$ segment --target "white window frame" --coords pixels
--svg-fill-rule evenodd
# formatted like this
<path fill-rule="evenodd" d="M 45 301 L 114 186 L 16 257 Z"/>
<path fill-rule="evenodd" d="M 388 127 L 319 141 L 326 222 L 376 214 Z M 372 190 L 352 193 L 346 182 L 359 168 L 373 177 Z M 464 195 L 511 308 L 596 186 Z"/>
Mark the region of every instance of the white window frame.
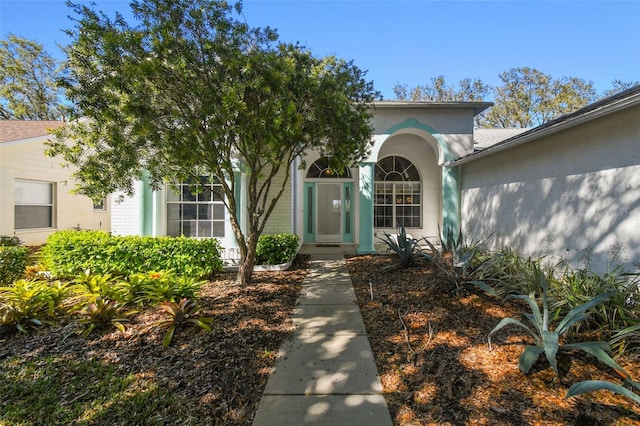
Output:
<path fill-rule="evenodd" d="M 55 227 L 56 223 L 55 194 L 55 182 L 33 180 L 27 179 L 16 179 L 14 183 L 14 229 L 17 231 L 25 231 L 37 229 L 50 229 Z M 49 223 L 45 226 L 18 226 L 19 218 L 18 209 L 33 207 L 40 208 L 45 207 L 49 209 Z M 49 202 L 39 202 L 32 200 L 26 201 L 22 201 L 23 195 L 19 192 L 25 188 L 20 188 L 20 184 L 48 186 L 49 198 Z M 33 191 L 28 191 L 32 194 L 33 194 Z"/>
<path fill-rule="evenodd" d="M 207 182 L 203 184 L 197 184 L 196 188 L 200 186 L 206 187 L 204 190 L 194 195 L 190 190 L 194 187 L 188 183 L 182 182 L 177 185 L 178 192 L 168 185 L 166 189 L 166 198 L 167 212 L 166 216 L 167 236 L 178 236 L 182 235 L 195 238 L 224 238 L 226 233 L 227 211 L 221 196 L 221 185 L 213 182 Z M 172 218 L 172 210 L 177 209 L 178 218 Z M 175 227 L 171 225 L 178 225 L 178 233 L 174 232 Z M 189 207 L 192 212 L 186 212 L 184 207 Z M 210 215 L 210 217 L 200 217 L 201 214 Z M 195 217 L 185 217 L 185 212 L 189 215 Z"/>
<path fill-rule="evenodd" d="M 410 160 L 398 155 L 392 155 L 394 165 L 388 170 L 375 166 L 380 169 L 380 174 L 385 173 L 384 179 L 379 179 L 377 172 L 374 184 L 374 228 L 400 228 L 403 224 L 405 228 L 422 228 L 422 187 L 419 173 L 416 167 Z M 379 212 L 390 210 L 392 215 L 382 214 Z M 414 179 L 411 174 L 418 174 Z M 410 213 L 417 210 L 417 214 Z M 409 218 L 410 223 L 406 224 Z M 384 220 L 388 218 L 390 222 Z M 389 157 L 385 157 L 381 161 Z"/>

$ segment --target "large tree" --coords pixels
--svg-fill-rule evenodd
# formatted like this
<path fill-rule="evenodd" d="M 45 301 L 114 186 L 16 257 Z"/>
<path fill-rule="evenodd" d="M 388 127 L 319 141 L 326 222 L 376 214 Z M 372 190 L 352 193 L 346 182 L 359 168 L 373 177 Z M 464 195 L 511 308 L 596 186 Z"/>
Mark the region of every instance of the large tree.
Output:
<path fill-rule="evenodd" d="M 69 71 L 64 83 L 66 94 L 73 106 L 73 123 L 60 132 L 51 146 L 50 155 L 62 154 L 67 161 L 77 166 L 78 191 L 97 199 L 116 190 L 132 194 L 134 181 L 147 174 L 153 188 L 182 181 L 197 181 L 201 175 L 211 175 L 221 184 L 225 202 L 241 255 L 237 281 L 242 284 L 250 281 L 255 261 L 256 242 L 282 193 L 289 188 L 286 182 L 295 159 L 313 148 L 331 153 L 337 167 L 351 166 L 365 155 L 370 145 L 371 125 L 371 104 L 377 94 L 360 69 L 351 63 L 334 57 L 316 58 L 302 46 L 278 42 L 277 34 L 269 28 L 251 28 L 241 18 L 241 4 L 232 6 L 223 1 L 193 0 L 147 0 L 131 2 L 135 26 L 129 25 L 121 15 L 111 18 L 86 6 L 72 5 L 77 17 L 75 29 L 68 31 L 74 40 L 67 50 Z M 247 198 L 242 214 L 247 214 L 246 231 L 241 226 L 235 189 L 241 184 L 238 171 L 245 174 Z M 283 173 L 285 180 L 273 179 Z"/>
<path fill-rule="evenodd" d="M 0 119 L 21 119 L 26 120 L 39 119 L 44 120 L 57 119 L 61 117 L 60 100 L 60 91 L 56 84 L 56 80 L 60 74 L 58 62 L 44 50 L 43 46 L 37 42 L 10 34 L 0 41 Z"/>
<path fill-rule="evenodd" d="M 534 68 L 525 67 L 511 69 L 498 75 L 503 84 L 494 89 L 494 106 L 484 114 L 481 124 L 485 127 L 512 128 L 525 128 L 537 126 L 574 111 L 596 100 L 596 92 L 592 83 L 576 77 L 556 79 Z"/>

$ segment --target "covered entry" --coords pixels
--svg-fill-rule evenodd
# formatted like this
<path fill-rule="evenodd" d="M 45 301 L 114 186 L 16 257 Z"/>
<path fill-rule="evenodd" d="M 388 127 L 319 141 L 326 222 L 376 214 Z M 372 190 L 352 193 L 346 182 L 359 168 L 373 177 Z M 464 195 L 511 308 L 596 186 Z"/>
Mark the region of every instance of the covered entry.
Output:
<path fill-rule="evenodd" d="M 304 212 L 305 242 L 328 243 L 353 243 L 353 214 L 352 210 L 353 190 L 353 181 L 351 175 L 351 171 L 347 169 L 339 172 L 331 167 L 329 158 L 323 157 L 312 163 L 307 172 L 304 191 Z"/>

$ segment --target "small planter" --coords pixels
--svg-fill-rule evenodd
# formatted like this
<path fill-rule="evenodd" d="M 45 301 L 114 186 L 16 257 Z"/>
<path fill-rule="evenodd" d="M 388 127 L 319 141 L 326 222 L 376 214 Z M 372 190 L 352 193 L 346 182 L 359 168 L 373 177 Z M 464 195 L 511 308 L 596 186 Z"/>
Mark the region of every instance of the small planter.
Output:
<path fill-rule="evenodd" d="M 282 271 L 286 270 L 290 268 L 292 264 L 292 260 L 288 262 L 279 264 L 271 265 L 255 265 L 253 271 L 255 272 L 276 271 Z"/>

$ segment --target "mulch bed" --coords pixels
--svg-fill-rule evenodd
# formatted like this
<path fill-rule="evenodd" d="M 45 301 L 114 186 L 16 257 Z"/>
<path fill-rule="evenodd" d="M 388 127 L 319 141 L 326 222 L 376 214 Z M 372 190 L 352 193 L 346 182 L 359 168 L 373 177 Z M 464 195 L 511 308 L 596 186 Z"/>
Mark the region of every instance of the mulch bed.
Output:
<path fill-rule="evenodd" d="M 607 367 L 593 364 L 589 356 L 578 353 L 573 357 L 569 372 L 560 380 L 546 363 L 536 364 L 528 376 L 518 371 L 518 358 L 526 345 L 531 344 L 531 338 L 512 325 L 496 334 L 491 351 L 487 345 L 487 334 L 504 317 L 520 318 L 529 309 L 518 301 L 503 302 L 472 288 L 457 289 L 437 279 L 428 267 L 383 271 L 383 267 L 392 263 L 387 256 L 360 256 L 347 259 L 356 292 L 383 385 L 383 390 L 395 425 L 636 425 L 640 425 L 640 407 L 624 397 L 605 391 L 601 391 L 568 399 L 563 398 L 572 383 L 594 379 L 622 383 Z M 640 379 L 640 365 L 625 359 L 617 360 L 636 380 Z"/>
<path fill-rule="evenodd" d="M 293 330 L 291 317 L 306 271 L 306 259 L 291 271 L 255 273 L 253 282 L 245 287 L 232 284 L 236 273 L 226 273 L 203 287 L 198 302 L 201 307 L 201 315 L 214 317 L 213 332 L 206 333 L 197 328 L 185 329 L 176 334 L 170 347 L 162 347 L 163 332 L 147 326 L 162 317 L 158 309 L 152 309 L 139 314 L 128 325 L 124 335 L 113 328 L 102 332 L 95 332 L 85 339 L 69 331 L 72 325 L 49 327 L 23 335 L 12 333 L 0 337 L 0 353 L 3 358 L 16 356 L 25 359 L 41 359 L 51 356 L 70 360 L 99 361 L 116 365 L 120 374 L 134 374 L 156 382 L 158 386 L 169 390 L 187 406 L 196 424 L 251 425 L 253 418 L 280 346 Z M 175 423 L 170 419 L 165 419 L 168 425 Z"/>

